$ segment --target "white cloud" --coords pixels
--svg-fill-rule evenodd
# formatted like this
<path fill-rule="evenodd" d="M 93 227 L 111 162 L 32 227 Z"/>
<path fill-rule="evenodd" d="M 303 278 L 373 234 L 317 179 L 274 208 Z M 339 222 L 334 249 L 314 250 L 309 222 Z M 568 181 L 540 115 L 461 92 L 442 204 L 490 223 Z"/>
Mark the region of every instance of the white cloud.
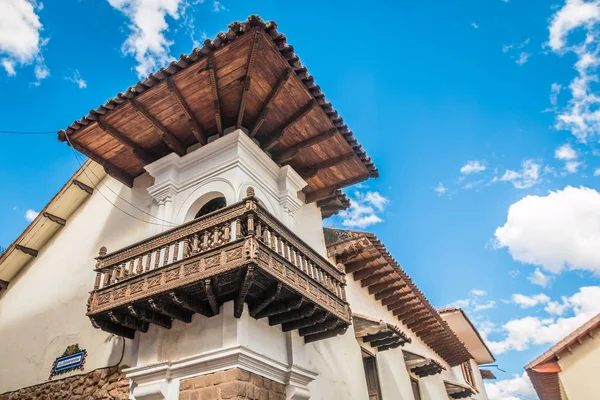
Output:
<path fill-rule="evenodd" d="M 484 303 L 476 304 L 475 303 L 473 310 L 474 311 L 480 311 L 488 309 L 495 308 L 496 307 L 496 303 L 494 300 L 490 300 Z"/>
<path fill-rule="evenodd" d="M 212 6 L 212 10 L 213 12 L 228 11 L 228 9 L 219 2 L 220 1 L 214 0 Z"/>
<path fill-rule="evenodd" d="M 76 84 L 80 89 L 86 88 L 87 86 L 87 82 L 81 77 L 80 73 L 76 68 L 73 72 L 72 70 L 72 76 L 69 76 L 65 77 L 65 79 Z"/>
<path fill-rule="evenodd" d="M 181 10 L 185 5 L 183 0 L 108 0 L 111 6 L 120 11 L 130 20 L 129 28 L 131 33 L 121 47 L 124 54 L 130 54 L 134 56 L 138 64 L 135 69 L 139 78 L 143 77 L 165 65 L 172 59 L 170 52 L 171 41 L 166 38 L 165 33 L 169 28 L 167 21 L 167 16 L 175 20 L 179 19 Z"/>
<path fill-rule="evenodd" d="M 456 307 L 472 313 L 496 307 L 496 302 L 492 300 L 488 300 L 486 301 L 483 297 L 487 296 L 487 292 L 485 290 L 477 289 L 472 289 L 470 293 L 469 297 L 462 299 L 457 300 L 449 304 L 448 303 L 448 307 Z"/>
<path fill-rule="evenodd" d="M 578 173 L 577 172 L 582 163 L 578 161 L 570 161 L 565 163 L 565 171 L 570 174 Z"/>
<path fill-rule="evenodd" d="M 541 165 L 533 160 L 529 159 L 522 162 L 522 170 L 519 172 L 511 170 L 506 170 L 504 174 L 499 180 L 511 182 L 515 188 L 522 189 L 532 187 L 540 182 L 540 171 Z"/>
<path fill-rule="evenodd" d="M 551 50 L 560 55 L 568 53 L 574 53 L 577 59 L 574 67 L 578 75 L 572 80 L 569 86 L 571 97 L 566 106 L 557 113 L 556 128 L 570 131 L 576 137 L 583 142 L 598 135 L 600 131 L 600 98 L 590 87 L 598 82 L 597 70 L 600 63 L 598 42 L 600 37 L 600 30 L 598 26 L 600 19 L 600 1 L 567 0 L 564 5 L 553 15 L 549 28 L 549 40 L 548 44 Z M 568 35 L 575 30 L 582 33 L 581 35 Z"/>
<path fill-rule="evenodd" d="M 32 222 L 39 214 L 39 212 L 37 212 L 32 209 L 28 209 L 25 213 L 24 217 L 28 222 Z"/>
<path fill-rule="evenodd" d="M 12 76 L 16 74 L 15 66 L 18 64 L 30 64 L 35 62 L 42 72 L 47 70 L 40 55 L 41 49 L 44 44 L 44 40 L 40 36 L 42 25 L 36 12 L 36 5 L 34 1 L 18 0 L 0 0 L 0 42 L 0 55 L 4 56 L 1 63 L 8 75 Z M 43 7 L 37 7 L 37 11 L 41 10 Z M 36 75 L 38 74 L 36 67 Z"/>
<path fill-rule="evenodd" d="M 553 279 L 553 277 L 545 274 L 538 268 L 536 268 L 534 272 L 530 274 L 527 278 L 531 283 L 545 288 L 548 287 Z"/>
<path fill-rule="evenodd" d="M 510 270 L 508 273 L 511 278 L 515 278 L 519 276 L 520 275 L 520 271 L 518 270 Z"/>
<path fill-rule="evenodd" d="M 389 199 L 376 192 L 369 191 L 365 194 L 355 190 L 354 195 L 351 199 L 351 207 L 347 210 L 340 211 L 339 215 L 343 226 L 354 228 L 363 228 L 383 221 L 379 214 L 385 211 L 385 209 L 389 202 Z"/>
<path fill-rule="evenodd" d="M 555 152 L 555 158 L 561 160 L 572 160 L 577 159 L 578 155 L 577 151 L 572 148 L 570 144 L 564 144 L 556 149 Z"/>
<path fill-rule="evenodd" d="M 550 102 L 553 107 L 556 107 L 558 102 L 558 97 L 562 89 L 562 85 L 561 85 L 557 83 L 552 83 L 551 87 Z"/>
<path fill-rule="evenodd" d="M 540 292 L 540 294 L 529 296 L 521 294 L 513 294 L 511 298 L 512 302 L 518 305 L 522 308 L 530 308 L 539 305 L 548 303 L 551 299 L 546 295 Z"/>
<path fill-rule="evenodd" d="M 497 381 L 492 383 L 485 382 L 485 387 L 489 400 L 537 400 L 537 395 L 525 371 L 520 375 L 515 375 L 511 378 Z"/>
<path fill-rule="evenodd" d="M 471 292 L 473 295 L 478 296 L 483 296 L 487 295 L 487 292 L 485 290 L 477 289 L 472 289 Z"/>
<path fill-rule="evenodd" d="M 599 168 L 595 170 L 593 175 L 596 176 L 600 176 L 600 168 Z"/>
<path fill-rule="evenodd" d="M 488 341 L 489 347 L 493 353 L 500 354 L 510 351 L 522 351 L 527 349 L 532 345 L 553 345 L 566 336 L 600 312 L 600 286 L 581 287 L 573 296 L 563 299 L 562 305 L 551 301 L 545 310 L 551 314 L 562 314 L 568 309 L 573 315 L 565 318 L 529 316 L 508 321 L 499 330 L 504 333 L 504 338 L 498 341 Z M 560 311 L 559 307 L 564 307 Z"/>
<path fill-rule="evenodd" d="M 583 187 L 577 188 L 568 186 L 563 190 L 552 192 L 545 196 L 527 196 L 510 206 L 506 223 L 495 231 L 496 248 L 506 247 L 513 258 L 518 261 L 539 266 L 548 271 L 558 273 L 565 269 L 576 270 L 588 270 L 600 276 L 600 214 L 600 193 L 595 190 Z"/>
<path fill-rule="evenodd" d="M 486 170 L 486 166 L 482 162 L 475 160 L 467 162 L 462 168 L 461 166 L 460 173 L 465 174 L 478 173 Z"/>
<path fill-rule="evenodd" d="M 435 187 L 434 190 L 440 196 L 444 195 L 447 191 L 448 190 L 440 181 L 438 185 L 438 186 Z"/>
<path fill-rule="evenodd" d="M 530 56 L 530 54 L 526 52 L 521 52 L 519 55 L 519 56 L 515 62 L 518 65 L 524 65 L 528 60 Z"/>

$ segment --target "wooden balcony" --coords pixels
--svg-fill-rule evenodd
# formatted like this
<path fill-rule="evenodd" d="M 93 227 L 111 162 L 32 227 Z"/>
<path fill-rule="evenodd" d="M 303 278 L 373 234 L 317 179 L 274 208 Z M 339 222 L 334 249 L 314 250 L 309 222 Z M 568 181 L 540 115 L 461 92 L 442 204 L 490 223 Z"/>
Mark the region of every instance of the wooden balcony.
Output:
<path fill-rule="evenodd" d="M 240 317 L 247 302 L 251 316 L 258 319 L 268 317 L 270 325 L 281 325 L 283 331 L 297 330 L 307 343 L 344 333 L 350 322 L 349 308 L 345 300 L 345 275 L 305 243 L 260 205 L 250 188 L 244 200 L 216 211 L 150 238 L 109 254 L 102 248 L 97 259 L 95 284 L 88 301 L 88 314 L 95 328 L 132 339 L 136 330 L 146 332 L 151 323 L 169 329 L 173 319 L 190 322 L 194 312 L 209 317 L 219 314 L 220 304 L 233 300 L 235 317 Z"/>

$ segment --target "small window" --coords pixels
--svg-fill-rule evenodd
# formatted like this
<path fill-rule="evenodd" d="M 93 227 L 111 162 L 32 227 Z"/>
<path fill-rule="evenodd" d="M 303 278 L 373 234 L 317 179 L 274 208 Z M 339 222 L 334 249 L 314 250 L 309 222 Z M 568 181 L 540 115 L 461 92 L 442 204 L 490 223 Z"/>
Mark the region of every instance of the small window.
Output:
<path fill-rule="evenodd" d="M 415 400 L 421 400 L 421 395 L 420 391 L 419 382 L 418 380 L 412 377 L 411 378 L 411 385 L 414 397 Z"/>
<path fill-rule="evenodd" d="M 368 353 L 364 351 L 362 352 L 363 362 L 368 391 L 368 400 L 383 400 L 380 391 L 379 380 L 376 361 L 375 357 Z"/>
<path fill-rule="evenodd" d="M 198 212 L 194 218 L 198 218 L 217 210 L 225 207 L 226 205 L 226 201 L 225 197 L 218 197 L 216 198 L 211 200 L 206 203 Z"/>
<path fill-rule="evenodd" d="M 466 383 L 468 383 L 473 389 L 477 390 L 474 377 L 473 371 L 471 365 L 469 361 L 467 361 L 461 364 L 461 366 L 462 372 Z"/>

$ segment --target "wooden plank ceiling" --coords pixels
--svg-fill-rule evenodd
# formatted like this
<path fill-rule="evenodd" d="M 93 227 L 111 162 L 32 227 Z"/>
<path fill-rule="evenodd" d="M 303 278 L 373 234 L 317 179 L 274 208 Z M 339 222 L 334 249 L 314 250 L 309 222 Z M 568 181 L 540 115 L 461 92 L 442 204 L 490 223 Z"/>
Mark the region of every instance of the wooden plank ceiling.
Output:
<path fill-rule="evenodd" d="M 427 345 L 443 358 L 450 366 L 456 366 L 472 358 L 469 351 L 409 277 L 389 253 L 383 244 L 378 240 L 376 236 L 370 233 L 324 228 L 325 239 L 329 257 L 335 257 L 337 263 L 344 264 L 347 274 L 353 274 L 354 281 L 360 281 L 362 287 L 366 289 L 401 322 L 411 330 Z"/>
<path fill-rule="evenodd" d="M 250 16 L 247 21 L 229 24 L 229 32 L 222 32 L 213 40 L 206 40 L 202 46 L 133 86 L 58 133 L 59 141 L 66 141 L 76 149 L 105 167 L 107 173 L 131 187 L 134 178 L 144 173 L 144 166 L 172 152 L 183 156 L 189 147 L 196 144 L 205 145 L 214 134 L 221 136 L 231 128 L 244 128 L 279 165 L 291 165 L 309 183 L 305 190 L 307 202 L 317 201 L 332 195 L 337 189 L 378 176 L 378 170 L 354 138 L 352 133 L 325 97 L 282 34 L 278 33 L 275 22 L 264 23 L 258 16 Z"/>

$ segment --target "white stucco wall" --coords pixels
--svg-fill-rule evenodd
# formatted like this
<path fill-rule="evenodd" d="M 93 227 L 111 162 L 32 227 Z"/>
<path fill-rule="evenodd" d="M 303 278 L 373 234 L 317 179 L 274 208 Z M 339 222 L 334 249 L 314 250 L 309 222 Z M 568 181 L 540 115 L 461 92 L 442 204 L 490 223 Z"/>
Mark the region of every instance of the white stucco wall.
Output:
<path fill-rule="evenodd" d="M 565 392 L 566 398 L 570 400 L 587 399 L 591 399 L 600 392 L 600 382 L 597 378 L 600 370 L 600 338 L 597 336 L 600 331 L 596 330 L 594 339 L 589 337 L 582 339 L 582 345 L 574 344 L 572 347 L 572 353 L 566 352 L 562 353 L 558 363 L 562 370 L 559 374 L 561 385 Z"/>
<path fill-rule="evenodd" d="M 95 278 L 93 270 L 99 248 L 104 245 L 113 250 L 143 238 L 147 231 L 147 224 L 126 216 L 114 207 L 96 189 L 91 197 L 71 216 L 64 227 L 39 251 L 37 256 L 16 276 L 0 297 L 0 393 L 40 383 L 47 380 L 54 360 L 62 354 L 67 346 L 77 343 L 88 352 L 84 372 L 116 363 L 121 355 L 123 340 L 93 328 L 86 315 L 86 302 Z M 99 187 L 100 191 L 116 205 L 133 213 L 143 220 L 146 216 L 142 213 L 134 210 L 109 190 L 104 183 L 125 199 L 140 208 L 148 210 L 149 200 L 146 189 L 150 182 L 146 176 L 138 179 L 134 188 L 130 190 L 108 176 Z M 130 355 L 128 350 L 124 357 L 124 365 L 129 363 Z"/>

